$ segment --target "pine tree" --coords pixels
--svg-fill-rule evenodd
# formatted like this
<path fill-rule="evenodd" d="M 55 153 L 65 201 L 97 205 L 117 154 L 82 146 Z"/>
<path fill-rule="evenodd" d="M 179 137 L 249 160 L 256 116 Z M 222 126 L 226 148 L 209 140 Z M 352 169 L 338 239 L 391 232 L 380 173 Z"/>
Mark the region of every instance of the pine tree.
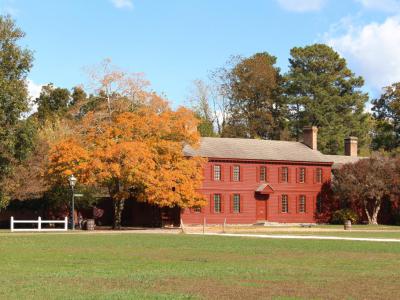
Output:
<path fill-rule="evenodd" d="M 343 153 L 343 141 L 346 136 L 355 136 L 359 138 L 360 148 L 368 147 L 369 143 L 370 116 L 363 111 L 369 96 L 361 91 L 364 81 L 362 77 L 358 77 L 348 68 L 345 60 L 329 46 L 322 44 L 315 44 L 310 46 L 292 48 L 291 53 L 289 71 L 286 77 L 285 90 L 290 107 L 290 127 L 292 136 L 299 140 L 301 136 L 303 127 L 307 125 L 314 125 L 319 127 L 318 149 L 326 153 L 333 154 Z"/>

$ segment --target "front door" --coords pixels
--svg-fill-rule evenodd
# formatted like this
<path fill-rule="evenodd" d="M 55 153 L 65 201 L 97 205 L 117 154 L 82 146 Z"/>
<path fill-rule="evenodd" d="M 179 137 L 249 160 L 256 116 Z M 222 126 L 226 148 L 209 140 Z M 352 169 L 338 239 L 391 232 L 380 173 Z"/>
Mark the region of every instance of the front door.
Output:
<path fill-rule="evenodd" d="M 267 201 L 265 200 L 256 200 L 256 215 L 257 221 L 260 221 L 267 220 L 267 206 L 266 208 Z"/>

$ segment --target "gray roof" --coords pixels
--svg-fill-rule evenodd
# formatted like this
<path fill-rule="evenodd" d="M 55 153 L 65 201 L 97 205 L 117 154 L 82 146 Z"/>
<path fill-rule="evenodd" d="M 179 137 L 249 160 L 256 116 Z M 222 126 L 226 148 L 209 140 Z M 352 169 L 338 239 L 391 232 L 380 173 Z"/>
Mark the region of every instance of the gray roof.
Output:
<path fill-rule="evenodd" d="M 199 156 L 211 158 L 238 159 L 260 160 L 285 161 L 314 162 L 320 162 L 327 163 L 332 162 L 332 160 L 318 151 L 310 149 L 309 147 L 300 142 L 267 140 L 232 138 L 217 138 L 205 137 L 201 139 L 200 146 L 197 150 L 187 145 L 184 150 L 185 155 L 190 156 Z"/>
<path fill-rule="evenodd" d="M 271 188 L 271 190 L 274 190 L 270 185 L 269 183 L 264 183 L 260 185 L 259 185 L 256 190 L 256 192 L 260 192 L 265 191 L 263 190 L 267 187 Z"/>
<path fill-rule="evenodd" d="M 333 161 L 333 165 L 332 168 L 335 169 L 341 168 L 344 164 L 351 163 L 355 163 L 359 161 L 360 159 L 364 159 L 368 157 L 349 156 L 341 155 L 325 155 L 329 160 Z"/>

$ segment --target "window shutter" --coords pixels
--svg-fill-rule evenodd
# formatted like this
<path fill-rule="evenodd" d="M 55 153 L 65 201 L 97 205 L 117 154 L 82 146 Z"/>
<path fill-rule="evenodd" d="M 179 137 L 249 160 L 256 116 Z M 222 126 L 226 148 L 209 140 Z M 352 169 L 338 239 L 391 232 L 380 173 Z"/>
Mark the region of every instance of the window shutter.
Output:
<path fill-rule="evenodd" d="M 300 197 L 298 194 L 295 199 L 296 209 L 296 213 L 299 213 L 300 211 Z"/>
<path fill-rule="evenodd" d="M 290 213 L 291 212 L 290 205 L 290 200 L 291 196 L 290 198 L 288 194 L 286 194 L 287 196 L 287 213 Z"/>
<path fill-rule="evenodd" d="M 320 183 L 323 183 L 327 181 L 328 179 L 328 175 L 327 173 L 329 172 L 324 172 L 324 170 L 325 169 L 321 168 L 321 174 L 322 182 Z"/>
<path fill-rule="evenodd" d="M 233 202 L 234 194 L 230 194 L 230 213 L 233 213 Z"/>
<path fill-rule="evenodd" d="M 239 180 L 241 183 L 244 179 L 244 171 L 243 173 L 244 169 L 241 165 L 237 166 L 239 167 Z"/>
<path fill-rule="evenodd" d="M 277 204 L 278 209 L 278 213 L 282 213 L 282 195 L 281 195 L 277 197 L 278 205 Z"/>
<path fill-rule="evenodd" d="M 213 196 L 215 195 L 211 194 L 210 197 L 210 213 L 213 213 L 214 203 L 214 201 Z"/>
<path fill-rule="evenodd" d="M 278 167 L 278 183 L 281 183 L 282 181 L 282 167 Z"/>
<path fill-rule="evenodd" d="M 214 165 L 211 165 L 210 176 L 211 176 L 211 180 L 214 181 Z"/>
<path fill-rule="evenodd" d="M 224 213 L 225 203 L 225 198 L 221 193 L 220 197 L 221 209 L 221 213 Z"/>
<path fill-rule="evenodd" d="M 221 177 L 220 181 L 224 181 L 224 176 L 225 178 L 224 173 L 224 168 L 222 164 L 220 166 L 220 170 L 221 174 L 220 177 Z"/>
<path fill-rule="evenodd" d="M 317 182 L 317 168 L 314 168 L 313 171 L 313 184 L 316 184 Z"/>
<path fill-rule="evenodd" d="M 297 167 L 296 170 L 296 181 L 294 182 L 299 183 L 300 182 L 299 178 L 300 180 L 300 168 Z"/>
<path fill-rule="evenodd" d="M 260 166 L 256 166 L 256 182 L 260 182 L 260 173 L 261 167 Z"/>
<path fill-rule="evenodd" d="M 239 194 L 239 212 L 240 214 L 243 210 L 242 203 L 243 205 L 243 195 L 241 194 Z"/>
<path fill-rule="evenodd" d="M 230 167 L 230 181 L 233 181 L 233 171 L 234 167 L 232 164 Z"/>

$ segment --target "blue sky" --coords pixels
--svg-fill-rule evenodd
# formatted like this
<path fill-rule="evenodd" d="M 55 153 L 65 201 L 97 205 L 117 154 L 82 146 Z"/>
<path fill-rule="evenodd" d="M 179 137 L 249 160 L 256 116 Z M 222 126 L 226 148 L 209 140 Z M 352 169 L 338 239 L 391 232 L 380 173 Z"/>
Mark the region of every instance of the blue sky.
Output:
<path fill-rule="evenodd" d="M 33 50 L 35 58 L 34 66 L 29 76 L 32 94 L 36 94 L 41 84 L 52 82 L 57 86 L 70 88 L 75 85 L 88 83 L 84 68 L 98 63 L 105 58 L 111 58 L 116 65 L 133 72 L 144 72 L 155 90 L 166 95 L 174 105 L 185 104 L 193 79 L 205 79 L 209 71 L 223 65 L 230 56 L 238 54 L 248 56 L 260 51 L 266 51 L 278 57 L 278 64 L 283 71 L 287 70 L 289 52 L 292 47 L 321 42 L 329 43 L 347 59 L 351 68 L 366 79 L 366 89 L 375 97 L 382 86 L 400 80 L 400 1 L 396 0 L 235 0 L 0 0 L 0 12 L 11 14 L 27 35 L 22 43 Z"/>

